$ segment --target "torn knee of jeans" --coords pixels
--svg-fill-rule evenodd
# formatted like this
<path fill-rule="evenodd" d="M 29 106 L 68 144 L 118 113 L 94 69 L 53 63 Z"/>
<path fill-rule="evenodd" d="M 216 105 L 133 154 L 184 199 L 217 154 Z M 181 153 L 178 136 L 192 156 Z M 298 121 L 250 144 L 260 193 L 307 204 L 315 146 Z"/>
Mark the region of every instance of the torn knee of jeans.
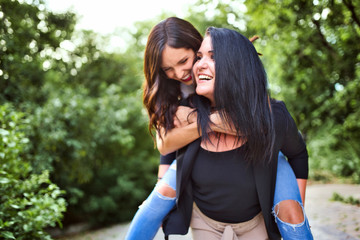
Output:
<path fill-rule="evenodd" d="M 273 212 L 274 216 L 278 218 L 283 222 L 291 224 L 299 224 L 305 221 L 305 216 L 303 206 L 297 201 L 295 200 L 284 200 L 275 205 Z"/>
<path fill-rule="evenodd" d="M 165 197 L 173 198 L 176 197 L 176 191 L 172 188 L 166 183 L 162 182 L 159 182 L 156 187 L 156 191 L 160 194 Z"/>

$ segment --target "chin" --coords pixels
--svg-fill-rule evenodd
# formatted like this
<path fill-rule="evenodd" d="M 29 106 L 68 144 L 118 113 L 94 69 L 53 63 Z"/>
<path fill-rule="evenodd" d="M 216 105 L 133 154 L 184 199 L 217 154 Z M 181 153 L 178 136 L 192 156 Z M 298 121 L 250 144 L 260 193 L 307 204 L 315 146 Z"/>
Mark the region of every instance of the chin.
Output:
<path fill-rule="evenodd" d="M 181 81 L 183 84 L 188 85 L 192 85 L 194 83 L 191 81 L 186 81 L 188 82 Z"/>
<path fill-rule="evenodd" d="M 205 93 L 201 93 L 195 92 L 200 96 L 202 96 L 207 98 L 210 99 L 210 94 Z"/>

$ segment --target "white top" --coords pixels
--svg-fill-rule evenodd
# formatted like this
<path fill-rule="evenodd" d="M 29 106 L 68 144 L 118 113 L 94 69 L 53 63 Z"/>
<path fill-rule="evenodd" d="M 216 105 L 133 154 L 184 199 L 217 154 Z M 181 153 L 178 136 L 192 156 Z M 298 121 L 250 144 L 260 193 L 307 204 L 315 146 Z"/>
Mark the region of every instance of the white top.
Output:
<path fill-rule="evenodd" d="M 194 87 L 191 83 L 191 85 L 186 85 L 182 83 L 180 85 L 182 98 L 186 99 L 187 97 L 188 99 L 189 95 L 193 94 L 195 91 Z"/>

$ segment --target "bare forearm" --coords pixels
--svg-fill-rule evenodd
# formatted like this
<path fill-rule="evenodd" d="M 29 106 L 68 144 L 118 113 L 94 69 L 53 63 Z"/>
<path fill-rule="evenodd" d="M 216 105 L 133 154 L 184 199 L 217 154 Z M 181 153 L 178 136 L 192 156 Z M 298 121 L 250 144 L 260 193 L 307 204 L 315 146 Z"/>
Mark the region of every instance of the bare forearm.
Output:
<path fill-rule="evenodd" d="M 227 133 L 226 134 L 237 136 L 236 135 L 236 131 L 231 129 L 227 126 L 221 125 L 223 126 L 217 125 L 213 125 L 215 124 L 211 125 L 211 128 L 213 132 Z"/>
<path fill-rule="evenodd" d="M 160 164 L 158 170 L 158 179 L 161 179 L 169 168 L 171 166 L 167 164 Z"/>
<path fill-rule="evenodd" d="M 236 132 L 234 127 L 232 127 L 228 124 L 223 122 L 220 117 L 218 113 L 216 112 L 215 112 L 210 115 L 210 119 L 212 123 L 211 126 L 212 131 L 216 132 L 225 133 L 231 135 L 236 135 Z"/>
<path fill-rule="evenodd" d="M 177 127 L 171 130 L 165 135 L 162 130 L 159 131 L 163 138 L 157 137 L 157 147 L 160 153 L 164 155 L 168 154 L 177 150 L 187 145 L 195 140 L 201 136 L 198 131 L 196 119 L 196 115 L 192 115 L 188 118 L 189 114 L 192 110 L 186 107 L 179 107 L 178 111 L 183 111 L 186 113 L 182 113 L 182 117 L 178 114 L 177 114 L 180 124 L 175 124 L 176 126 L 180 126 L 182 127 Z M 225 133 L 231 135 L 236 135 L 236 132 L 233 127 L 226 123 L 223 123 L 218 113 L 216 112 L 209 115 L 212 123 L 211 127 L 213 132 L 218 132 Z"/>
<path fill-rule="evenodd" d="M 297 179 L 297 181 L 301 197 L 304 207 L 305 205 L 305 197 L 306 189 L 307 179 Z"/>
<path fill-rule="evenodd" d="M 169 131 L 168 131 L 166 135 L 162 134 L 162 140 L 158 135 L 157 138 L 157 147 L 160 153 L 164 155 L 168 154 L 177 150 L 187 145 L 200 137 L 200 135 L 197 128 L 197 124 L 196 123 L 192 123 L 190 124 L 179 128 L 175 128 Z"/>

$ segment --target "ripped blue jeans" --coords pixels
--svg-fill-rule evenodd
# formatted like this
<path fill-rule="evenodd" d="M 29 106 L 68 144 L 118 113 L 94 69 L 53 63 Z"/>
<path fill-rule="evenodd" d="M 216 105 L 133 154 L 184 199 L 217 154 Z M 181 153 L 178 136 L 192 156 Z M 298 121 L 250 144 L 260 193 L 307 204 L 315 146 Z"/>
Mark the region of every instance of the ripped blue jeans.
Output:
<path fill-rule="evenodd" d="M 175 205 L 176 201 L 175 197 L 171 198 L 160 194 L 155 187 L 144 203 L 140 206 L 133 219 L 128 230 L 125 240 L 150 240 L 154 238 L 160 227 L 164 218 L 170 211 Z M 162 179 L 157 183 L 157 186 L 164 183 L 176 191 L 176 160 L 174 160 L 167 171 L 164 175 Z"/>
<path fill-rule="evenodd" d="M 290 165 L 281 152 L 279 154 L 278 161 L 277 174 L 275 190 L 274 199 L 273 214 L 278 227 L 283 239 L 286 240 L 312 240 L 313 238 L 310 228 L 308 220 L 305 213 L 299 190 L 295 175 Z M 293 224 L 284 222 L 278 217 L 278 213 L 276 211 L 276 207 L 280 202 L 286 200 L 293 200 L 297 202 L 301 206 L 303 213 L 303 217 L 304 221 L 298 224 Z"/>

